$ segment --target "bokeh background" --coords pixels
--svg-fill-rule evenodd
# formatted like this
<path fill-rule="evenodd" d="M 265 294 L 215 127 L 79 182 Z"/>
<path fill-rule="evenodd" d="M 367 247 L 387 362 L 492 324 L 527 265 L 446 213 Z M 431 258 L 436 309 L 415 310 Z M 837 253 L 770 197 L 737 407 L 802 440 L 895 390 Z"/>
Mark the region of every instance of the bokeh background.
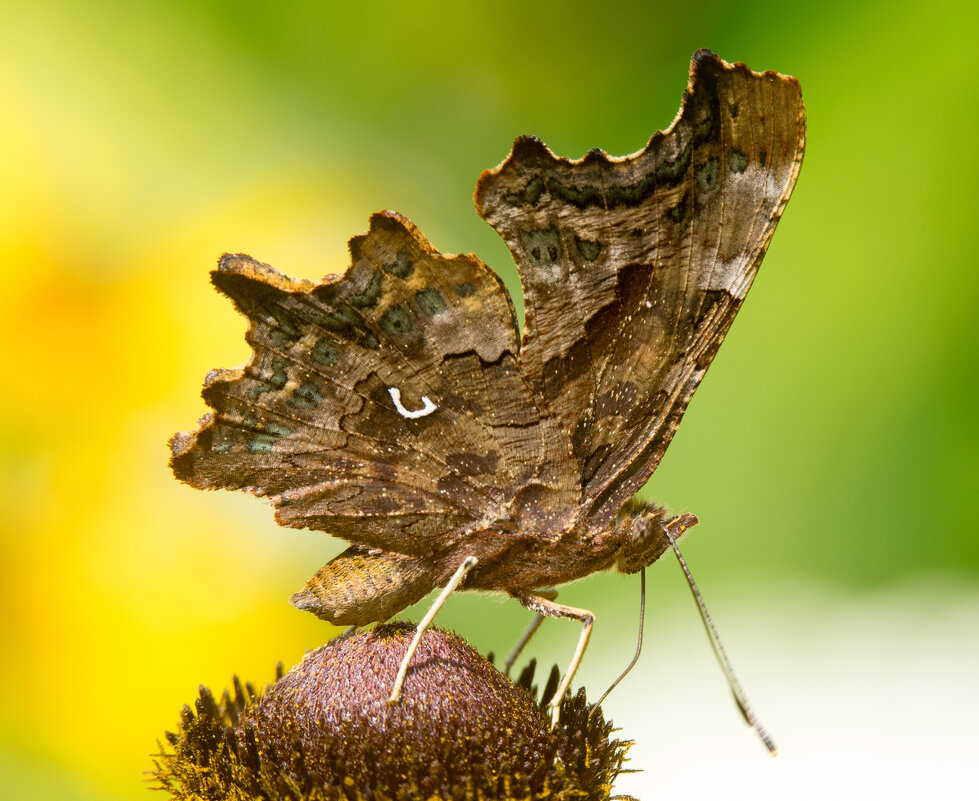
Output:
<path fill-rule="evenodd" d="M 170 477 L 166 441 L 205 411 L 198 394 L 206 370 L 245 361 L 244 323 L 209 285 L 207 272 L 223 251 L 245 251 L 289 274 L 314 278 L 346 268 L 346 242 L 382 207 L 403 211 L 444 252 L 474 251 L 515 285 L 512 259 L 471 205 L 478 173 L 502 160 L 516 134 L 535 133 L 559 154 L 577 157 L 594 146 L 629 154 L 674 118 L 695 49 L 800 77 L 808 110 L 809 144 L 802 175 L 754 289 L 647 493 L 702 518 L 685 549 L 749 694 L 783 750 L 772 762 L 736 716 L 678 569 L 666 559 L 651 571 L 646 649 L 640 666 L 605 706 L 637 747 L 620 791 L 671 798 L 967 798 L 979 793 L 973 762 L 979 747 L 979 546 L 975 507 L 979 483 L 976 212 L 979 16 L 972 2 L 420 3 L 43 2 L 3 4 L 0 32 L 0 319 L 5 367 L 0 373 L 0 797 L 78 801 L 146 798 L 150 753 L 201 683 L 224 688 L 234 672 L 260 684 L 335 632 L 286 600 L 341 545 L 324 534 L 278 529 L 261 501 L 227 493 L 198 493 Z M 561 598 L 596 610 L 599 624 L 579 678 L 595 698 L 628 660 L 634 643 L 639 582 L 610 574 L 570 586 Z M 515 602 L 460 595 L 439 620 L 485 650 L 506 651 L 528 618 Z M 531 651 L 544 662 L 568 662 L 578 627 L 548 622 Z"/>

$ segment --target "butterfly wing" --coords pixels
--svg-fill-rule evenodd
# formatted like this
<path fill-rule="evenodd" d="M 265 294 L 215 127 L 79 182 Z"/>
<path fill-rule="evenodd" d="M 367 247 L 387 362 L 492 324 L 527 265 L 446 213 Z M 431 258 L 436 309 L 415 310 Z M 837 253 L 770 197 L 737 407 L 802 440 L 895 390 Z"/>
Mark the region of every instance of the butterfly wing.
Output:
<path fill-rule="evenodd" d="M 669 129 L 653 136 L 645 150 L 618 160 L 594 150 L 575 163 L 555 156 L 535 138 L 518 139 L 504 164 L 482 175 L 476 189 L 477 211 L 501 234 L 514 256 L 523 286 L 527 314 L 520 364 L 570 433 L 582 480 L 584 510 L 592 526 L 606 527 L 627 499 L 642 487 L 660 461 L 689 402 L 746 295 L 800 171 L 805 139 L 805 113 L 797 80 L 770 72 L 758 74 L 701 50 L 694 58 L 681 112 Z"/>
<path fill-rule="evenodd" d="M 172 468 L 177 477 L 199 488 L 231 488 L 271 497 L 280 524 L 323 530 L 365 546 L 409 554 L 428 554 L 452 544 L 453 538 L 493 522 L 520 486 L 546 480 L 553 462 L 546 446 L 548 422 L 540 420 L 537 399 L 517 363 L 518 345 L 513 306 L 499 278 L 474 256 L 444 256 L 436 251 L 410 221 L 391 211 L 372 216 L 370 232 L 350 241 L 353 264 L 344 275 L 319 284 L 293 280 L 246 256 L 225 256 L 211 279 L 248 319 L 252 359 L 243 369 L 213 371 L 202 395 L 212 410 L 195 433 L 179 434 L 172 440 Z"/>

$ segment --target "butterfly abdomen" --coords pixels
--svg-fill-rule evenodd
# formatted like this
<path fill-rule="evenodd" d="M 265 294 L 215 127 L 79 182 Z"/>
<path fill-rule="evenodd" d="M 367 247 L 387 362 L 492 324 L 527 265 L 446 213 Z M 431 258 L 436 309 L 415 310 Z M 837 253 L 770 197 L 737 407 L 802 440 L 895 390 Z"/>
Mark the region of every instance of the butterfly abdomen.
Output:
<path fill-rule="evenodd" d="M 305 588 L 290 598 L 291 603 L 299 609 L 310 611 L 320 618 L 334 624 L 359 626 L 386 620 L 424 597 L 435 585 L 436 571 L 423 560 L 385 552 L 372 552 L 356 546 L 349 548 L 322 567 L 307 583 Z"/>

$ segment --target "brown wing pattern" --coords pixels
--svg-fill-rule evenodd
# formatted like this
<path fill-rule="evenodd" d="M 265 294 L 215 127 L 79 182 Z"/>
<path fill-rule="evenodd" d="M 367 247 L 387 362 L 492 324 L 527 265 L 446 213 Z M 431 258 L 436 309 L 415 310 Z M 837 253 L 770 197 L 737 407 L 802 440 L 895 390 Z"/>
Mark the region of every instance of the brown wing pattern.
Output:
<path fill-rule="evenodd" d="M 249 320 L 248 340 L 255 353 L 243 369 L 216 371 L 209 376 L 202 396 L 214 411 L 203 419 L 198 432 L 174 437 L 172 467 L 178 477 L 197 487 L 242 489 L 271 497 L 278 521 L 288 526 L 319 529 L 363 545 L 410 554 L 427 554 L 449 545 L 454 537 L 493 523 L 522 486 L 541 483 L 554 489 L 573 483 L 575 466 L 566 434 L 552 421 L 540 421 L 538 399 L 517 365 L 518 342 L 512 304 L 498 277 L 475 257 L 440 255 L 408 220 L 390 211 L 372 216 L 370 232 L 350 241 L 352 265 L 344 275 L 317 284 L 290 279 L 245 256 L 225 256 L 211 278 Z M 563 440 L 564 459 L 552 451 Z"/>
<path fill-rule="evenodd" d="M 527 311 L 520 364 L 571 434 L 590 524 L 602 528 L 647 480 L 659 462 L 697 386 L 745 297 L 798 175 L 804 150 L 805 113 L 797 80 L 771 72 L 759 74 L 703 51 L 695 55 L 681 112 L 669 129 L 653 136 L 645 150 L 619 160 L 594 150 L 576 163 L 556 157 L 536 139 L 518 139 L 506 162 L 481 176 L 476 192 L 477 211 L 505 238 L 520 271 Z"/>

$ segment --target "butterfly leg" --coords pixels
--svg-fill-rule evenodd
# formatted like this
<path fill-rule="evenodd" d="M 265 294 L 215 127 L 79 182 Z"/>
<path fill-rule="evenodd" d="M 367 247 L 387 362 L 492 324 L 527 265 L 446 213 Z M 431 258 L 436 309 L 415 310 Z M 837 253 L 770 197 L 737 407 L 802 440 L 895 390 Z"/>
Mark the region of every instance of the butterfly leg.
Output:
<path fill-rule="evenodd" d="M 503 663 L 504 671 L 504 675 L 509 675 L 513 665 L 527 644 L 539 628 L 545 617 L 542 613 L 536 613 L 534 618 Z M 558 592 L 555 588 L 540 589 L 535 594 L 540 597 L 552 601 L 556 599 Z"/>
<path fill-rule="evenodd" d="M 342 633 L 335 639 L 340 640 L 345 639 L 352 635 L 357 630 L 358 626 L 356 625 L 351 625 L 346 627 Z"/>
<path fill-rule="evenodd" d="M 422 620 L 418 623 L 415 634 L 400 665 L 389 699 L 389 704 L 394 704 L 399 701 L 411 659 L 420 644 L 423 635 L 452 592 L 456 590 L 468 573 L 477 563 L 477 558 L 473 556 L 467 556 L 460 565 L 448 583 L 443 589 Z"/>
<path fill-rule="evenodd" d="M 583 624 L 582 632 L 575 652 L 567 671 L 554 696 L 548 704 L 551 708 L 552 717 L 551 721 L 552 729 L 556 727 L 559 719 L 560 704 L 569 687 L 581 661 L 589 640 L 595 617 L 591 611 L 559 604 L 540 596 L 529 595 L 517 596 L 519 601 L 527 608 L 541 616 L 548 617 L 561 617 L 576 620 Z"/>

